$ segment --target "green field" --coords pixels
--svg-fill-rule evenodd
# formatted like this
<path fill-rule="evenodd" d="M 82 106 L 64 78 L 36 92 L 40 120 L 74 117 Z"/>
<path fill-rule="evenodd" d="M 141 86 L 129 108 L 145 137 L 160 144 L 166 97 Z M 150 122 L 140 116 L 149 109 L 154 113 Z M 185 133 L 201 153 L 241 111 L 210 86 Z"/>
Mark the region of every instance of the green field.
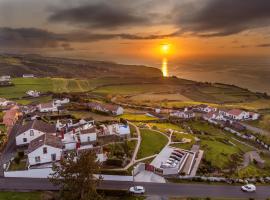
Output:
<path fill-rule="evenodd" d="M 188 99 L 190 99 L 190 102 L 194 101 L 199 103 L 204 102 L 221 104 L 228 103 L 235 103 L 256 101 L 260 99 L 256 94 L 251 92 L 247 90 L 236 87 L 227 85 L 213 84 L 201 84 L 192 82 L 186 83 L 181 82 L 177 81 L 168 80 L 166 84 L 162 83 L 148 84 L 134 84 L 124 85 L 126 84 L 111 86 L 106 86 L 98 88 L 95 92 L 102 94 L 118 95 L 122 95 L 122 98 L 117 97 L 119 101 L 124 101 L 137 104 L 146 105 L 154 105 L 159 102 L 162 105 L 177 103 L 180 104 L 179 102 L 186 102 L 185 105 L 189 104 Z M 157 97 L 151 99 L 151 95 Z"/>
<path fill-rule="evenodd" d="M 0 200 L 42 200 L 42 193 L 40 192 L 0 192 Z"/>
<path fill-rule="evenodd" d="M 20 98 L 23 96 L 25 96 L 25 92 L 29 90 L 36 90 L 42 92 L 47 92 L 49 91 L 62 93 L 63 92 L 82 92 L 87 91 L 91 89 L 91 86 L 87 80 L 66 79 L 60 78 L 16 78 L 11 81 L 13 82 L 15 86 L 5 87 L 1 87 L 0 90 L 0 97 L 11 98 Z"/>
<path fill-rule="evenodd" d="M 138 159 L 150 156 L 159 153 L 167 143 L 168 141 L 167 137 L 155 131 L 154 131 L 147 129 L 140 129 L 141 133 L 142 140 L 140 148 L 138 153 L 137 158 Z"/>
<path fill-rule="evenodd" d="M 118 117 L 118 118 L 122 118 L 130 121 L 144 121 L 153 120 L 157 120 L 157 118 L 151 117 L 144 114 L 135 114 L 127 113 L 125 114 L 124 114 Z"/>

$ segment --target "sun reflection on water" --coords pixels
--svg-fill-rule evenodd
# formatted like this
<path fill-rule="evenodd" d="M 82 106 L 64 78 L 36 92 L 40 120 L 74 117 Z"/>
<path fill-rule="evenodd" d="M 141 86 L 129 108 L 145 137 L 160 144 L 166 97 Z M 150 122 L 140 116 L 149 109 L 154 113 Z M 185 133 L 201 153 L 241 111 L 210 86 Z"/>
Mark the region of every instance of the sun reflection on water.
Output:
<path fill-rule="evenodd" d="M 164 77 L 167 77 L 168 75 L 168 65 L 167 58 L 163 58 L 162 63 L 162 72 Z"/>

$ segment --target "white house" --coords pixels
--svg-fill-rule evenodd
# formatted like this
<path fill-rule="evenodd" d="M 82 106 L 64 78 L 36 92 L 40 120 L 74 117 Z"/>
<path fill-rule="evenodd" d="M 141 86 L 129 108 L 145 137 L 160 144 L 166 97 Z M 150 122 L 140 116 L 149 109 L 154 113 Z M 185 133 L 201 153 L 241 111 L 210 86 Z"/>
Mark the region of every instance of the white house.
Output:
<path fill-rule="evenodd" d="M 39 92 L 35 90 L 30 90 L 26 92 L 26 94 L 32 97 L 39 97 L 40 96 L 40 92 Z"/>
<path fill-rule="evenodd" d="M 225 120 L 225 119 L 221 113 L 217 111 L 218 112 L 210 112 L 203 115 L 203 118 L 206 120 L 214 120 L 212 119 L 217 120 Z"/>
<path fill-rule="evenodd" d="M 259 119 L 260 115 L 260 114 L 252 112 L 249 112 L 250 119 L 255 120 Z"/>
<path fill-rule="evenodd" d="M 7 100 L 3 98 L 0 98 L 0 106 L 3 107 L 4 107 L 10 104 L 11 103 L 13 102 Z"/>
<path fill-rule="evenodd" d="M 23 74 L 23 76 L 21 77 L 26 78 L 32 78 L 36 77 L 32 74 Z"/>
<path fill-rule="evenodd" d="M 10 81 L 11 80 L 11 76 L 9 75 L 3 75 L 5 76 L 0 76 L 0 81 Z"/>
<path fill-rule="evenodd" d="M 249 118 L 250 117 L 249 112 L 244 111 L 239 109 L 233 109 L 228 111 L 224 114 L 228 117 L 232 119 L 239 120 L 244 120 Z"/>
<path fill-rule="evenodd" d="M 55 126 L 44 122 L 39 120 L 36 120 L 32 121 L 27 123 L 27 124 L 20 126 L 17 132 L 16 137 L 16 145 L 18 146 L 22 145 L 26 145 L 30 143 L 33 140 L 47 133 L 55 133 L 56 131 Z"/>
<path fill-rule="evenodd" d="M 60 106 L 64 104 L 66 104 L 70 102 L 70 99 L 68 98 L 65 98 L 61 99 L 55 99 L 53 102 L 55 105 Z"/>
<path fill-rule="evenodd" d="M 63 151 L 62 147 L 63 147 L 61 139 L 55 135 L 51 134 L 44 134 L 31 141 L 28 147 L 28 161 L 30 166 L 58 161 L 61 159 L 62 151 Z"/>
<path fill-rule="evenodd" d="M 195 109 L 199 111 L 208 113 L 211 112 L 216 112 L 217 110 L 217 108 L 209 106 L 205 104 L 202 104 L 195 107 Z"/>
<path fill-rule="evenodd" d="M 94 126 L 91 124 L 86 124 L 76 128 L 73 128 L 69 131 L 65 133 L 62 130 L 62 141 L 66 150 L 70 150 L 78 148 L 84 145 L 88 145 L 93 143 L 96 142 L 97 138 L 97 132 L 95 126 Z"/>
<path fill-rule="evenodd" d="M 185 111 L 180 110 L 176 111 L 172 111 L 174 112 L 170 113 L 170 116 L 181 118 L 188 119 L 193 118 L 195 117 L 195 113 L 192 111 Z"/>
<path fill-rule="evenodd" d="M 105 129 L 106 134 L 113 135 L 113 134 L 118 135 L 121 137 L 128 137 L 130 134 L 130 128 L 128 124 L 110 124 L 112 125 L 108 125 Z"/>
<path fill-rule="evenodd" d="M 90 109 L 103 112 L 118 116 L 118 115 L 122 115 L 124 113 L 124 109 L 120 106 L 111 104 L 101 104 L 96 102 L 92 102 L 87 104 Z"/>
<path fill-rule="evenodd" d="M 39 111 L 42 112 L 57 112 L 58 110 L 58 106 L 56 105 L 52 102 L 48 103 L 44 103 L 40 104 L 37 106 Z"/>

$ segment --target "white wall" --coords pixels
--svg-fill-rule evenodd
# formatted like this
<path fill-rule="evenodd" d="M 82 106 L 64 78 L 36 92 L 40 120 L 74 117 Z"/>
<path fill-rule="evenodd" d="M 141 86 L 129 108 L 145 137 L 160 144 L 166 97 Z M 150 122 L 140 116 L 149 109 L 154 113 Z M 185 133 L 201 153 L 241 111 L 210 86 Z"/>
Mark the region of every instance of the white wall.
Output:
<path fill-rule="evenodd" d="M 92 142 L 97 140 L 97 134 L 95 133 L 90 133 L 86 134 L 80 134 L 80 139 L 82 143 L 83 143 L 87 142 Z M 88 137 L 90 137 L 90 141 L 88 139 Z"/>
<path fill-rule="evenodd" d="M 116 112 L 116 115 L 122 115 L 124 113 L 124 109 L 121 107 L 119 107 Z"/>
<path fill-rule="evenodd" d="M 31 143 L 29 142 L 44 134 L 46 133 L 33 129 L 29 129 L 29 130 L 17 136 L 16 137 L 16 144 L 17 146 L 19 145 L 23 145 Z M 33 130 L 34 134 L 32 137 L 30 134 L 30 130 Z M 27 141 L 25 142 L 23 142 L 23 138 L 27 138 Z"/>
<path fill-rule="evenodd" d="M 34 151 L 28 154 L 28 160 L 30 165 L 40 164 L 45 163 L 51 162 L 52 160 L 51 158 L 51 154 L 56 154 L 56 160 L 60 160 L 62 152 L 62 149 L 57 148 L 46 145 L 43 145 Z M 36 162 L 34 158 L 38 156 L 40 156 L 40 162 Z M 47 153 L 45 154 L 43 154 L 43 147 L 47 147 Z"/>

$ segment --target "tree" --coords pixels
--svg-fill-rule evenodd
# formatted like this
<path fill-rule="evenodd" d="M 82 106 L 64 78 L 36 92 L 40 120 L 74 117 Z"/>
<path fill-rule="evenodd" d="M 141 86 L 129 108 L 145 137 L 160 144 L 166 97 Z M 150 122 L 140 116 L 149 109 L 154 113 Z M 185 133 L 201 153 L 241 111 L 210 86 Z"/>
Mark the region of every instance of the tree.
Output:
<path fill-rule="evenodd" d="M 93 151 L 87 151 L 83 153 L 78 157 L 76 157 L 75 153 L 71 153 L 66 156 L 67 157 L 60 160 L 60 165 L 53 165 L 53 173 L 51 174 L 50 181 L 55 185 L 60 187 L 60 195 L 61 199 L 68 200 L 99 200 L 103 198 L 97 193 L 96 187 L 100 183 L 101 179 L 93 176 L 100 172 L 100 164 L 96 161 L 96 157 Z"/>

